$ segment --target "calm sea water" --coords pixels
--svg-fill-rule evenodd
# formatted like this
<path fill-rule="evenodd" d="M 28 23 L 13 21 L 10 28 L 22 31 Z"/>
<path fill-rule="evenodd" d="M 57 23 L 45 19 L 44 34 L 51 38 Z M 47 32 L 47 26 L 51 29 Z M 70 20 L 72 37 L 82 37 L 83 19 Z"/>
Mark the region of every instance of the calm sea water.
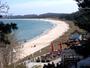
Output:
<path fill-rule="evenodd" d="M 3 21 L 5 23 L 15 22 L 17 24 L 18 28 L 18 31 L 17 29 L 16 34 L 17 40 L 21 41 L 22 40 L 30 40 L 40 35 L 44 32 L 49 30 L 49 29 L 53 28 L 53 24 L 49 22 L 40 20 L 28 19 L 4 19 L 0 20 L 1 21 Z"/>

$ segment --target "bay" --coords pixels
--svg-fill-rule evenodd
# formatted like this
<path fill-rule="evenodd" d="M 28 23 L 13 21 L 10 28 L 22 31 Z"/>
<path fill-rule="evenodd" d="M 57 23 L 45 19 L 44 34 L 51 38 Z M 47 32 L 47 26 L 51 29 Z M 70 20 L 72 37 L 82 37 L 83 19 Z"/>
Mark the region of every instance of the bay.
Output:
<path fill-rule="evenodd" d="M 37 19 L 0 19 L 0 21 L 3 21 L 5 23 L 9 23 L 13 22 L 17 24 L 18 28 L 18 29 L 15 34 L 16 34 L 17 40 L 21 41 L 30 40 L 38 36 L 39 36 L 44 33 L 53 28 L 53 24 L 50 22 Z"/>

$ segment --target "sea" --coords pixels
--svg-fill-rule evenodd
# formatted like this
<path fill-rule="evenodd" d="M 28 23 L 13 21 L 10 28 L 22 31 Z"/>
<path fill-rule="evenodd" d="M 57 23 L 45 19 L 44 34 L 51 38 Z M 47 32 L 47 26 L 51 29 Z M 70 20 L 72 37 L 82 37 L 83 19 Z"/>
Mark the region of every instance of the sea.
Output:
<path fill-rule="evenodd" d="M 5 23 L 11 23 L 12 22 L 17 24 L 18 30 L 15 31 L 15 36 L 18 41 L 22 41 L 29 40 L 35 39 L 34 38 L 46 33 L 48 31 L 54 27 L 54 23 L 53 25 L 51 22 L 37 19 L 0 19 L 0 21 L 4 22 Z"/>

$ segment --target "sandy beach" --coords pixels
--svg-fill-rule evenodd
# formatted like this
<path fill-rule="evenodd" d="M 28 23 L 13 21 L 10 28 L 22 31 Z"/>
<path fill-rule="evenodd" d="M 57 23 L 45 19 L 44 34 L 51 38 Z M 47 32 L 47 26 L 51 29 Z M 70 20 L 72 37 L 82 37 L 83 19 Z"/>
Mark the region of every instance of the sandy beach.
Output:
<path fill-rule="evenodd" d="M 46 33 L 40 36 L 35 39 L 25 42 L 27 43 L 22 44 L 22 48 L 20 50 L 21 53 L 18 55 L 17 56 L 17 60 L 18 58 L 21 59 L 25 57 L 38 51 L 43 48 L 48 47 L 46 46 L 50 45 L 51 42 L 56 39 L 63 35 L 64 33 L 68 31 L 69 27 L 69 24 L 68 24 L 63 21 L 50 19 L 39 19 L 41 20 L 50 22 L 54 24 L 56 26 L 50 30 Z"/>

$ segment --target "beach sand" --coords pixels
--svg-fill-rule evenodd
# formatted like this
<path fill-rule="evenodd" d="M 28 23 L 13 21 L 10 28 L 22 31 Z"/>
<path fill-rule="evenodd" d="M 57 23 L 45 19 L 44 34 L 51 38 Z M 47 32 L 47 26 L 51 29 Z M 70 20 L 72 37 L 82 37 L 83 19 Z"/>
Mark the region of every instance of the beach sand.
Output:
<path fill-rule="evenodd" d="M 50 43 L 61 36 L 66 32 L 69 30 L 69 24 L 66 23 L 66 22 L 58 20 L 48 19 L 41 19 L 39 20 L 48 21 L 54 24 L 55 25 L 57 25 L 55 27 L 48 31 L 48 32 L 37 38 L 26 42 L 27 43 L 22 44 L 22 49 L 21 47 L 19 55 L 15 56 L 17 57 L 17 60 L 25 58 L 27 56 L 32 54 L 32 55 L 36 52 L 50 45 Z"/>
<path fill-rule="evenodd" d="M 33 47 L 33 45 L 31 46 L 31 44 L 29 45 L 30 42 L 24 43 L 27 44 L 28 43 L 28 45 L 29 47 L 27 47 L 25 50 L 23 50 L 24 48 L 21 48 L 21 45 L 20 48 L 16 48 L 19 49 L 19 50 L 17 51 L 17 54 L 16 57 L 18 57 L 15 59 L 16 62 L 20 63 L 32 58 L 31 59 L 42 55 L 52 51 L 50 50 L 50 42 L 48 42 L 49 38 L 50 35 L 48 36 L 48 40 L 44 40 L 47 41 L 47 43 L 43 43 L 43 44 L 41 43 L 42 40 L 40 41 L 40 43 L 38 43 L 38 44 L 42 44 L 41 46 L 40 45 L 38 45 L 38 48 L 36 44 L 36 47 Z M 61 41 L 63 43 L 63 42 L 66 42 L 69 38 L 72 32 L 73 33 L 76 30 L 80 31 L 80 32 L 85 32 L 85 30 L 84 30 L 75 25 L 73 21 L 69 21 L 69 20 L 61 20 L 62 19 L 50 18 L 49 21 L 51 21 L 52 23 L 54 23 L 54 24 L 58 24 L 60 28 L 61 27 L 61 23 L 65 23 L 68 26 L 68 29 L 64 33 L 60 34 L 61 30 L 64 30 L 62 29 L 61 28 L 59 29 L 59 31 L 56 32 L 56 31 L 54 31 L 55 36 L 53 35 L 55 38 L 50 40 L 53 42 L 54 47 L 56 51 L 58 49 L 58 44 L 60 44 Z M 68 46 L 64 44 L 62 44 L 62 49 L 68 48 Z M 45 36 L 48 35 L 49 32 L 51 32 L 53 29 L 46 33 Z M 25 55 L 23 55 L 26 52 L 26 54 Z M 57 35 L 59 33 L 60 35 Z M 20 48 L 21 48 L 21 51 L 20 51 Z M 57 28 L 55 27 L 54 29 Z M 46 19 L 44 19 L 46 21 Z M 62 26 L 64 28 L 64 26 Z M 36 39 L 37 40 L 38 38 Z M 59 21 L 57 22 L 57 21 Z M 36 40 L 34 39 L 34 40 Z M 33 48 L 31 49 L 31 48 Z M 31 51 L 29 52 L 29 51 Z M 32 52 L 32 51 L 34 51 Z M 57 35 L 57 36 L 56 36 Z M 43 37 L 43 36 L 42 37 Z M 55 37 L 56 36 L 56 37 Z M 37 43 L 36 43 L 37 44 Z M 34 45 L 35 45 L 35 44 Z M 23 46 L 24 47 L 24 46 Z M 26 46 L 25 46 L 26 47 Z"/>

